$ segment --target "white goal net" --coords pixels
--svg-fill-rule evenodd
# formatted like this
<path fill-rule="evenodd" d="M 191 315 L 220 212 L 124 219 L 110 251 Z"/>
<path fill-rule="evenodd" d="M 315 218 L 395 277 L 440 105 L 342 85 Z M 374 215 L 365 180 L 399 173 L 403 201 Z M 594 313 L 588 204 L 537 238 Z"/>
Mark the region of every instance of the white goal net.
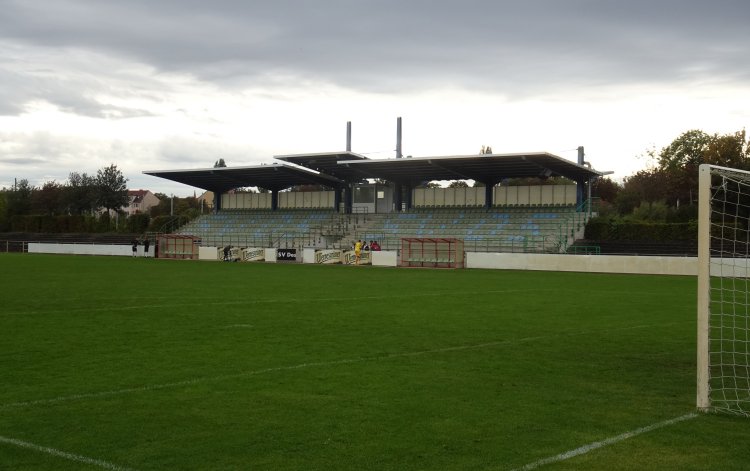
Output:
<path fill-rule="evenodd" d="M 697 402 L 698 408 L 705 411 L 721 411 L 750 417 L 750 172 L 701 164 L 699 172 L 698 325 L 698 379 Z"/>

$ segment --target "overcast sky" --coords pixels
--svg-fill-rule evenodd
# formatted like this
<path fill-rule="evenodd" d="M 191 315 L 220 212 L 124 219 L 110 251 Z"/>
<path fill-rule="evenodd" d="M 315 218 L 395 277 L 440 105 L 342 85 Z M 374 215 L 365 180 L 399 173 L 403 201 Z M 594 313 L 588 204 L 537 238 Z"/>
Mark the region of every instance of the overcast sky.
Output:
<path fill-rule="evenodd" d="M 575 161 L 575 147 L 585 145 L 586 159 L 598 170 L 613 170 L 618 180 L 648 165 L 643 155 L 651 148 L 661 149 L 689 128 L 724 134 L 741 130 L 750 123 L 750 2 L 746 0 L 460 0 L 321 0 L 317 1 L 189 0 L 0 0 L 0 187 L 11 187 L 15 178 L 26 178 L 35 186 L 51 180 L 64 182 L 71 171 L 91 173 L 114 162 L 124 173 L 131 187 L 190 196 L 194 189 L 142 174 L 145 170 L 206 168 L 222 157 L 230 167 L 271 163 L 274 155 L 345 150 L 346 121 L 353 121 L 353 151 L 375 158 L 394 158 L 396 117 L 403 117 L 403 154 L 421 156 L 477 154 L 483 145 L 491 145 L 495 153 L 546 151 Z"/>

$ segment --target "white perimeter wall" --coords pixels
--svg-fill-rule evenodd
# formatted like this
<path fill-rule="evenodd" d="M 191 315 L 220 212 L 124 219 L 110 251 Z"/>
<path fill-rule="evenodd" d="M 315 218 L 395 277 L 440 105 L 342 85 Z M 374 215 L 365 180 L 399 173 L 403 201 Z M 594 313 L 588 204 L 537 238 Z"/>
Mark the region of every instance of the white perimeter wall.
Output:
<path fill-rule="evenodd" d="M 685 275 L 697 276 L 697 257 L 622 256 L 492 253 L 466 252 L 466 268 L 487 269 L 557 271 L 636 274 Z M 52 243 L 28 243 L 28 253 L 86 255 L 132 256 L 132 247 L 128 245 L 60 244 Z M 712 259 L 711 276 L 750 278 L 750 259 Z M 372 252 L 372 264 L 378 266 L 397 266 L 398 259 L 396 251 Z M 217 247 L 199 247 L 199 257 L 203 260 L 217 260 Z M 275 262 L 276 249 L 266 249 L 266 262 Z M 305 249 L 303 259 L 308 263 L 314 259 L 314 249 Z M 139 245 L 137 253 L 138 257 L 143 257 L 143 247 Z M 153 249 L 147 256 L 153 257 Z"/>
<path fill-rule="evenodd" d="M 507 253 L 485 253 L 467 252 L 466 257 L 466 268 L 524 270 L 560 271 L 635 274 L 683 275 L 696 276 L 698 266 L 697 257 L 622 256 L 594 255 L 519 254 Z M 745 278 L 750 277 L 750 261 L 746 259 L 712 259 L 711 268 L 711 276 L 718 276 Z"/>
<path fill-rule="evenodd" d="M 28 243 L 28 253 L 68 254 L 71 255 L 96 255 L 119 256 L 132 256 L 132 245 L 105 245 L 83 244 L 36 243 Z M 143 257 L 143 246 L 139 245 L 137 249 L 137 256 Z M 153 244 L 149 251 L 148 257 L 153 257 Z"/>

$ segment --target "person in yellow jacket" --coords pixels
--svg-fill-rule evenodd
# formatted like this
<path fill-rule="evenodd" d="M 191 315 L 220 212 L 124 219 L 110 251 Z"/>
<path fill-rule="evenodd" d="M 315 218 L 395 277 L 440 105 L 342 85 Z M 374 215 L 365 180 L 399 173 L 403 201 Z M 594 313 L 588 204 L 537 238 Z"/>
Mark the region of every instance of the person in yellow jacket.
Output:
<path fill-rule="evenodd" d="M 359 265 L 361 256 L 362 244 L 361 240 L 359 240 L 355 243 L 354 247 L 355 257 L 355 262 L 358 266 Z"/>

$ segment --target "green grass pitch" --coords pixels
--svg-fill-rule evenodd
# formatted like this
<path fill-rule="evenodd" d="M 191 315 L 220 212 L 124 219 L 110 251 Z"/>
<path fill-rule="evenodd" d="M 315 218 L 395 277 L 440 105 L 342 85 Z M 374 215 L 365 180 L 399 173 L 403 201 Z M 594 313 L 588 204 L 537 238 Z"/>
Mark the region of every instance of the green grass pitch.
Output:
<path fill-rule="evenodd" d="M 694 278 L 475 270 L 390 269 L 367 267 L 195 262 L 105 257 L 2 254 L 0 266 L 0 469 L 19 470 L 503 470 L 524 469 L 575 470 L 747 470 L 750 462 L 750 420 L 720 415 L 702 415 L 611 442 L 606 441 L 695 411 L 695 282 Z M 601 442 L 605 445 L 566 460 L 556 456 Z"/>

